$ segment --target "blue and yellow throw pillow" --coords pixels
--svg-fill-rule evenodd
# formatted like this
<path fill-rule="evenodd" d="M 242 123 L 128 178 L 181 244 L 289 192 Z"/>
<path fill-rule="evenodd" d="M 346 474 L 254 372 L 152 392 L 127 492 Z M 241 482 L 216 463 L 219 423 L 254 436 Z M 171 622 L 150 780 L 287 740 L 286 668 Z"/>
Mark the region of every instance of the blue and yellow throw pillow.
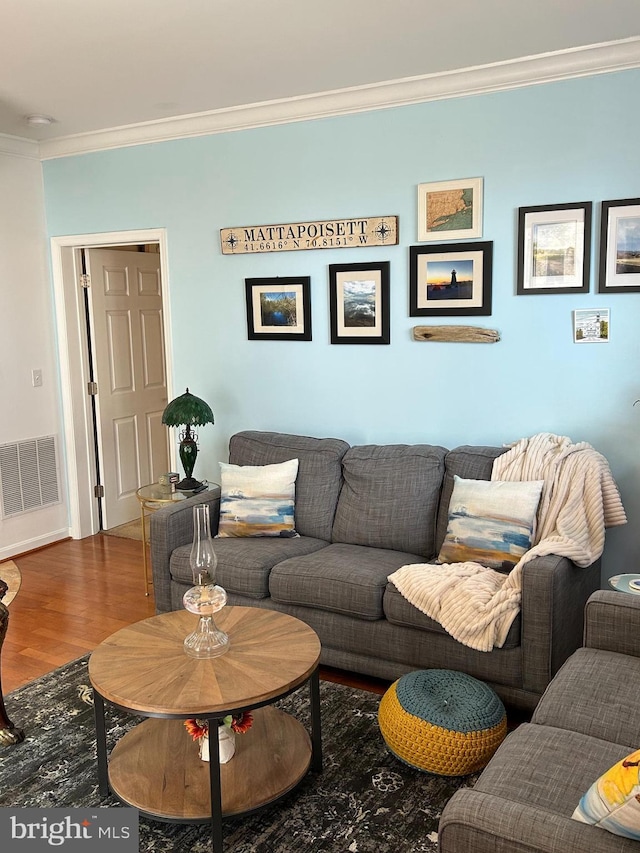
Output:
<path fill-rule="evenodd" d="M 463 479 L 455 475 L 453 492 L 450 500 L 447 532 L 438 557 L 438 563 L 476 562 L 486 567 L 501 570 L 510 570 L 531 546 L 535 535 L 536 515 L 544 481 L 494 481 Z"/>
<path fill-rule="evenodd" d="M 297 458 L 285 462 L 260 466 L 243 466 L 221 463 L 221 498 L 218 537 L 248 537 L 269 536 L 292 537 L 297 536 L 294 519 L 295 505 L 295 484 L 299 463 Z"/>
<path fill-rule="evenodd" d="M 575 820 L 597 826 L 619 836 L 640 840 L 640 750 L 637 750 L 613 766 L 595 781 L 581 799 L 572 816 Z"/>

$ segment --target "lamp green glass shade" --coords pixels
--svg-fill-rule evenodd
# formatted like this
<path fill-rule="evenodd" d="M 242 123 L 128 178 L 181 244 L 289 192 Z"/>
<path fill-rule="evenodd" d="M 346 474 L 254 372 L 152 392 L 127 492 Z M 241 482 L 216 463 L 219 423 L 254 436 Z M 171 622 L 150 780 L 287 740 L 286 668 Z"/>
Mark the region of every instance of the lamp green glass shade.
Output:
<path fill-rule="evenodd" d="M 189 392 L 187 387 L 186 393 L 176 398 L 169 403 L 163 412 L 162 423 L 171 426 L 187 425 L 192 426 L 202 426 L 214 422 L 214 416 L 210 407 L 205 401 Z"/>
<path fill-rule="evenodd" d="M 197 436 L 191 430 L 191 426 L 200 426 L 215 422 L 212 410 L 204 400 L 191 394 L 187 388 L 186 393 L 176 398 L 167 405 L 162 416 L 162 423 L 169 426 L 185 426 L 184 430 L 180 435 L 179 455 L 185 472 L 185 477 L 176 487 L 181 490 L 195 490 L 202 484 L 193 477 L 193 472 L 197 455 Z"/>

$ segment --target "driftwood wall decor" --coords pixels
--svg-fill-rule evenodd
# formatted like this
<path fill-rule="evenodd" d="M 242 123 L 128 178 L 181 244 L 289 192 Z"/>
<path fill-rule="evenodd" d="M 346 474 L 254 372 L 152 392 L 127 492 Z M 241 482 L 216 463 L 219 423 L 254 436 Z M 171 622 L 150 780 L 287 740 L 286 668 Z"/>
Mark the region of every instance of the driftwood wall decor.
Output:
<path fill-rule="evenodd" d="M 468 326 L 449 325 L 445 326 L 417 326 L 413 328 L 413 340 L 420 341 L 474 343 L 492 343 L 500 341 L 500 335 L 498 331 L 480 327 Z"/>

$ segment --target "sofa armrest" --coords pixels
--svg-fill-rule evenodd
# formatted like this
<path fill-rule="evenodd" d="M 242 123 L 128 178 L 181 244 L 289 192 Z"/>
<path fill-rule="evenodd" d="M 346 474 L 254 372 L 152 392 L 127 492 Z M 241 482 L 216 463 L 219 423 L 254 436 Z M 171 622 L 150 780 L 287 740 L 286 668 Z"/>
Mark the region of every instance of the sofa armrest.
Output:
<path fill-rule="evenodd" d="M 156 613 L 171 612 L 171 589 L 170 558 L 174 550 L 183 545 L 191 544 L 193 540 L 193 506 L 207 503 L 210 507 L 211 530 L 212 536 L 217 533 L 219 517 L 220 495 L 220 486 L 215 486 L 181 502 L 169 504 L 150 515 L 150 549 Z"/>
<path fill-rule="evenodd" d="M 640 657 L 640 596 L 617 591 L 599 590 L 589 597 L 585 609 L 585 622 L 584 645 L 592 648 Z"/>
<path fill-rule="evenodd" d="M 553 676 L 568 657 L 583 644 L 584 609 L 589 596 L 600 586 L 600 560 L 586 568 L 581 568 L 565 557 L 550 555 L 535 558 L 523 566 L 521 615 L 522 621 L 523 688 L 541 695 Z"/>

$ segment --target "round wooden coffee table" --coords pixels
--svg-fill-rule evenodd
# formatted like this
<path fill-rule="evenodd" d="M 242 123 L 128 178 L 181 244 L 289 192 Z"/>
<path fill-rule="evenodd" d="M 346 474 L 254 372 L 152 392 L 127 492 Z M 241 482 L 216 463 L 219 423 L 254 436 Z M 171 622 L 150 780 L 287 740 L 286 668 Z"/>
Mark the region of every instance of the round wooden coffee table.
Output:
<path fill-rule="evenodd" d="M 310 768 L 320 773 L 322 765 L 318 667 L 321 647 L 316 633 L 302 621 L 278 612 L 252 607 L 226 606 L 216 616 L 216 624 L 230 636 L 230 649 L 220 657 L 202 660 L 185 655 L 183 638 L 194 629 L 198 617 L 181 610 L 145 619 L 113 634 L 94 650 L 89 659 L 89 675 L 94 692 L 96 723 L 98 772 L 101 794 L 106 795 L 110 789 L 121 801 L 139 809 L 145 816 L 167 821 L 194 823 L 211 822 L 213 852 L 222 853 L 222 817 L 249 812 L 274 802 L 301 782 Z M 203 762 L 198 755 L 198 746 L 183 727 L 184 718 L 207 718 L 212 733 L 225 715 L 251 709 L 255 719 L 250 731 L 236 737 L 236 754 L 227 764 L 219 765 L 217 738 L 210 738 L 211 761 Z M 127 712 L 147 717 L 118 741 L 107 759 L 104 700 Z M 310 689 L 311 737 L 301 722 L 271 705 L 308 681 Z"/>

